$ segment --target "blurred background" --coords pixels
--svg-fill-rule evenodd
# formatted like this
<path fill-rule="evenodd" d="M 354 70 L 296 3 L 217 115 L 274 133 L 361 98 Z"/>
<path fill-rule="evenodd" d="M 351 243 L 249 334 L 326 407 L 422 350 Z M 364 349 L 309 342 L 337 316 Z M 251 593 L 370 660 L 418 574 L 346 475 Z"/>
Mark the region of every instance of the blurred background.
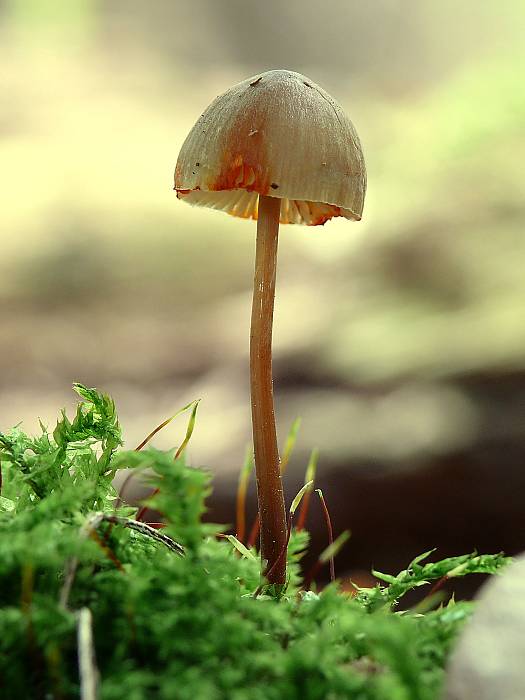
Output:
<path fill-rule="evenodd" d="M 362 137 L 370 182 L 362 223 L 334 220 L 321 227 L 282 227 L 274 335 L 276 408 L 281 444 L 294 418 L 302 416 L 302 427 L 285 482 L 289 501 L 301 484 L 311 448 L 320 448 L 319 477 L 337 532 L 350 527 L 353 536 L 340 558 L 339 573 L 404 568 L 411 557 L 435 546 L 441 556 L 473 550 L 517 552 L 525 544 L 525 235 L 525 92 L 523 83 L 525 6 L 520 0 L 476 2 L 308 0 L 142 2 L 138 0 L 0 0 L 0 367 L 0 430 L 22 422 L 29 431 L 38 430 L 37 416 L 52 426 L 59 408 L 76 404 L 70 385 L 76 380 L 111 393 L 117 402 L 128 447 L 133 448 L 152 428 L 193 398 L 203 398 L 188 456 L 193 464 L 210 467 L 216 474 L 210 518 L 232 523 L 237 476 L 250 436 L 248 345 L 255 224 L 181 203 L 172 191 L 172 172 L 182 140 L 214 96 L 248 76 L 276 67 L 302 72 L 329 91 L 347 110 Z M 154 444 L 167 448 L 180 442 L 186 429 L 183 417 L 158 434 Z M 326 543 L 321 511 L 313 501 L 309 521 L 317 553 Z"/>

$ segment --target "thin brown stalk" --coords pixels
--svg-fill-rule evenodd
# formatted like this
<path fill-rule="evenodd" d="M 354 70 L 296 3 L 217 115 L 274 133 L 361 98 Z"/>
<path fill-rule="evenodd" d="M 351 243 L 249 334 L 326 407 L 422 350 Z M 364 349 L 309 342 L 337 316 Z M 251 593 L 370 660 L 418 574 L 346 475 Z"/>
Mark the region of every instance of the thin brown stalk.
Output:
<path fill-rule="evenodd" d="M 177 450 L 174 456 L 174 461 L 176 461 L 182 454 L 186 448 L 192 435 L 195 424 L 197 409 L 201 399 L 199 399 L 192 402 L 179 411 L 168 420 L 171 420 L 178 415 L 192 406 L 192 410 L 188 424 L 185 437 L 183 441 Z M 136 518 L 137 521 L 141 521 L 149 507 L 146 503 L 138 511 Z M 156 487 L 147 498 L 150 499 L 159 493 L 160 487 Z M 156 431 L 155 431 L 147 438 L 151 438 Z"/>
<path fill-rule="evenodd" d="M 318 493 L 322 506 L 326 524 L 328 533 L 329 546 L 333 546 L 333 530 L 330 516 L 328 508 L 322 492 L 320 489 L 316 489 L 317 494 Z M 335 581 L 335 569 L 334 558 L 333 555 L 330 559 L 330 577 L 332 582 Z"/>
<path fill-rule="evenodd" d="M 259 516 L 261 525 L 261 555 L 264 569 L 268 572 L 268 583 L 284 585 L 286 578 L 286 559 L 280 556 L 287 537 L 286 517 L 276 433 L 273 396 L 272 361 L 272 333 L 280 205 L 280 199 L 260 195 L 259 204 L 250 344 L 250 365 L 252 420 Z"/>
<path fill-rule="evenodd" d="M 237 538 L 240 542 L 244 542 L 246 527 L 246 496 L 251 472 L 253 468 L 253 456 L 251 446 L 247 451 L 244 463 L 239 476 L 236 503 L 236 534 Z"/>
<path fill-rule="evenodd" d="M 284 475 L 294 448 L 301 422 L 301 418 L 296 418 L 293 423 L 288 434 L 284 447 L 280 467 L 281 477 Z M 247 542 L 247 547 L 254 547 L 258 538 L 260 530 L 260 525 L 259 514 L 257 513 L 254 519 Z"/>
<path fill-rule="evenodd" d="M 179 412 L 171 416 L 160 424 L 150 432 L 146 438 L 136 447 L 134 451 L 139 451 L 143 449 L 158 432 L 169 424 L 179 413 Z M 125 478 L 121 485 L 116 501 L 115 499 L 114 510 L 116 512 L 122 503 L 124 498 L 125 491 L 131 480 L 135 475 L 135 471 L 130 471 Z M 104 541 L 107 542 L 111 533 L 113 526 L 114 525 L 110 523 L 104 536 Z"/>
<path fill-rule="evenodd" d="M 302 500 L 296 530 L 300 531 L 304 529 L 309 508 L 316 472 L 319 455 L 319 450 L 313 449 L 307 467 L 305 475 L 305 484 L 312 482 L 310 487 L 306 491 Z"/>

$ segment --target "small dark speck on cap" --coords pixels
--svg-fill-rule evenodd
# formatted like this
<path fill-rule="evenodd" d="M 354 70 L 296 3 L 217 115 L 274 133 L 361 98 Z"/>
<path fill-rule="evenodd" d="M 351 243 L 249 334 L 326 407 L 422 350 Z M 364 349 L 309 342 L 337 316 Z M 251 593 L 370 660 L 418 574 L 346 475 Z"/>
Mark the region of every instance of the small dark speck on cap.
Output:
<path fill-rule="evenodd" d="M 303 81 L 304 85 L 311 88 L 313 87 L 309 82 L 305 81 Z"/>
<path fill-rule="evenodd" d="M 254 86 L 258 84 L 262 79 L 262 76 L 260 76 L 249 84 L 251 85 L 249 86 Z"/>
<path fill-rule="evenodd" d="M 273 189 L 277 189 L 279 187 L 278 184 L 272 182 L 271 184 L 271 188 Z"/>
<path fill-rule="evenodd" d="M 196 167 L 199 167 L 200 166 L 200 162 L 196 162 Z"/>

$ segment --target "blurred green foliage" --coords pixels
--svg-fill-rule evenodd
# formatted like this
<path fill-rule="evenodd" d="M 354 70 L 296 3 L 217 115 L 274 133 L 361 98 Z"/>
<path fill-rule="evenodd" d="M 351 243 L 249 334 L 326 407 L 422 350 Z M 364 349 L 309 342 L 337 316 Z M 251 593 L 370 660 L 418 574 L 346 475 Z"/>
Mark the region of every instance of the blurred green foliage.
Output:
<path fill-rule="evenodd" d="M 155 3 L 155 7 L 132 1 L 110 3 L 9 0 L 1 6 L 2 109 L 0 119 L 0 161 L 3 201 L 0 234 L 0 306 L 3 316 L 0 358 L 6 359 L 0 385 L 14 399 L 3 404 L 0 424 L 34 416 L 23 391 L 39 396 L 39 414 L 51 415 L 50 391 L 60 392 L 74 375 L 113 386 L 124 403 L 139 402 L 154 422 L 163 410 L 171 411 L 175 391 L 188 400 L 197 392 L 209 401 L 198 445 L 206 461 L 225 465 L 241 453 L 249 432 L 245 379 L 254 224 L 185 206 L 171 192 L 172 171 L 180 145 L 192 123 L 215 94 L 254 71 L 281 66 L 311 74 L 346 107 L 363 141 L 370 178 L 364 219 L 359 225 L 337 220 L 314 230 L 282 227 L 275 328 L 276 390 L 285 424 L 300 413 L 325 454 L 341 459 L 372 453 L 394 458 L 470 443 L 477 428 L 478 408 L 453 385 L 457 378 L 473 373 L 524 371 L 525 363 L 523 256 L 525 103 L 520 67 L 524 57 L 521 33 L 525 16 L 522 2 L 490 3 L 421 2 L 409 8 L 384 1 L 369 5 L 330 0 L 325 20 L 319 21 L 316 2 L 279 4 L 280 23 L 271 20 L 273 0 L 262 9 L 239 2 Z M 388 405 L 365 405 L 354 394 L 339 395 L 332 387 L 400 385 L 408 387 Z M 328 389 L 323 396 L 280 389 L 279 377 L 325 377 Z M 367 410 L 386 416 L 381 424 L 368 419 Z M 337 427 L 351 419 L 354 435 Z M 220 411 L 232 407 L 229 421 Z"/>

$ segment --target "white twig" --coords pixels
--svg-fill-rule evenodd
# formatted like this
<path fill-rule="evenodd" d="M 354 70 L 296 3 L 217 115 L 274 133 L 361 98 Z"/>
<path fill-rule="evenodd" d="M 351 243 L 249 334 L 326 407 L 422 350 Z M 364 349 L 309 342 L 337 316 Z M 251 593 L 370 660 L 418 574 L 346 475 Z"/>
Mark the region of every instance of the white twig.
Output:
<path fill-rule="evenodd" d="M 95 512 L 88 516 L 80 531 L 81 537 L 86 538 L 99 527 L 102 522 L 107 522 L 129 528 L 142 534 L 162 544 L 172 551 L 180 556 L 185 556 L 185 551 L 183 546 L 164 533 L 160 532 L 146 523 L 121 516 L 112 515 L 99 512 Z M 66 569 L 64 583 L 61 590 L 59 599 L 60 605 L 67 610 L 69 597 L 78 566 L 78 559 L 74 557 L 68 561 Z"/>
<path fill-rule="evenodd" d="M 61 589 L 59 599 L 59 603 L 62 608 L 68 609 L 68 603 L 71 590 L 75 577 L 78 565 L 78 559 L 75 556 L 67 561 L 64 583 Z"/>
<path fill-rule="evenodd" d="M 81 700 L 97 700 L 98 696 L 98 688 L 99 674 L 97 666 L 93 640 L 92 615 L 89 608 L 84 607 L 78 612 L 77 633 L 78 661 L 80 684 L 80 696 Z"/>
<path fill-rule="evenodd" d="M 67 563 L 64 581 L 59 598 L 59 603 L 64 609 L 68 609 L 68 603 L 70 594 L 77 570 L 78 566 L 78 557 L 72 557 Z M 96 513 L 89 515 L 80 530 L 80 536 L 84 538 L 89 536 L 91 532 L 97 528 L 103 518 L 103 513 Z"/>
<path fill-rule="evenodd" d="M 108 522 L 118 524 L 138 532 L 155 540 L 161 543 L 180 556 L 184 556 L 185 552 L 183 546 L 170 537 L 147 524 L 143 522 L 119 516 L 104 514 L 102 519 Z"/>

